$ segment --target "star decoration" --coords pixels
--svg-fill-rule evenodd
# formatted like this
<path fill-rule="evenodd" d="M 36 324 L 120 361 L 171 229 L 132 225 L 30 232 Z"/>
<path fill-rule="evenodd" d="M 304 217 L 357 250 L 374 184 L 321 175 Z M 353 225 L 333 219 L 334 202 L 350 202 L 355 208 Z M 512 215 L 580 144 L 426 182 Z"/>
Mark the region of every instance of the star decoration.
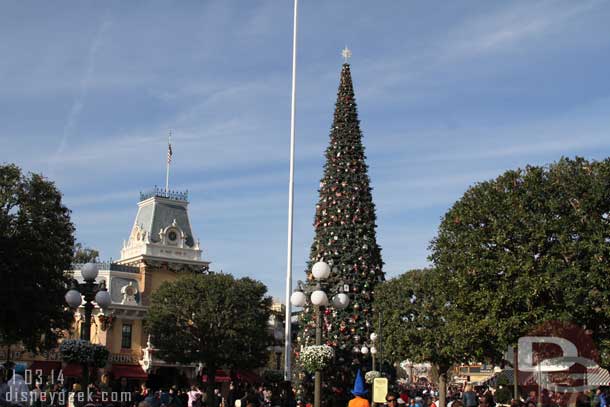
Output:
<path fill-rule="evenodd" d="M 346 46 L 342 51 L 342 55 L 346 64 L 348 61 L 350 57 L 351 59 L 352 54 L 351 50 Z"/>

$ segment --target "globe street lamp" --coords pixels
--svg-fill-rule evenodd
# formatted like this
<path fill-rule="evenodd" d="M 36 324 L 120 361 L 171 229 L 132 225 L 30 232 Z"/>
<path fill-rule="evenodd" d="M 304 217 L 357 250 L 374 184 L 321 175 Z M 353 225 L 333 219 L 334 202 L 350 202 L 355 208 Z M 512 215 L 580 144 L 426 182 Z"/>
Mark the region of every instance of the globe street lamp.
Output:
<path fill-rule="evenodd" d="M 373 332 L 373 333 L 370 334 L 370 339 L 371 343 L 370 352 L 372 356 L 372 370 L 375 371 L 376 365 L 375 361 L 376 363 L 375 357 L 377 353 L 377 349 L 375 345 L 376 342 L 378 338 L 377 334 Z"/>
<path fill-rule="evenodd" d="M 98 283 L 95 282 L 99 272 L 98 267 L 95 263 L 87 263 L 81 267 L 81 274 L 84 280 L 83 284 L 75 280 L 72 280 L 72 288 L 66 293 L 65 298 L 68 305 L 73 308 L 78 308 L 82 303 L 83 296 L 84 298 L 85 320 L 81 332 L 81 339 L 89 341 L 90 337 L 92 312 L 94 308 L 93 301 L 95 301 L 100 308 L 105 309 L 111 304 L 111 298 L 105 286 L 105 281 Z"/>
<path fill-rule="evenodd" d="M 316 330 L 315 345 L 320 346 L 322 342 L 321 315 L 324 307 L 329 306 L 328 296 L 322 287 L 323 283 L 330 275 L 331 271 L 329 265 L 323 261 L 319 261 L 312 266 L 312 273 L 317 283 L 315 287 L 309 289 L 310 293 L 310 301 L 314 306 L 316 317 Z M 299 288 L 293 292 L 290 298 L 291 304 L 302 308 L 307 302 L 307 297 L 299 283 Z M 349 296 L 341 291 L 332 298 L 332 306 L 337 309 L 345 309 L 349 304 Z M 317 370 L 315 376 L 314 407 L 320 407 L 321 395 L 321 371 Z"/>

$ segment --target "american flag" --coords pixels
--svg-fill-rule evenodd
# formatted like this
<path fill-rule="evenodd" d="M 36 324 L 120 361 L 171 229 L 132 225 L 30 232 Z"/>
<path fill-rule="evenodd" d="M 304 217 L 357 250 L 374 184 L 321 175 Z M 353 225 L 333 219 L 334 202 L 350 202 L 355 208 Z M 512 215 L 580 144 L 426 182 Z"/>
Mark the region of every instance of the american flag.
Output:
<path fill-rule="evenodd" d="M 172 159 L 172 151 L 171 142 L 168 142 L 168 148 L 167 163 L 170 164 Z"/>

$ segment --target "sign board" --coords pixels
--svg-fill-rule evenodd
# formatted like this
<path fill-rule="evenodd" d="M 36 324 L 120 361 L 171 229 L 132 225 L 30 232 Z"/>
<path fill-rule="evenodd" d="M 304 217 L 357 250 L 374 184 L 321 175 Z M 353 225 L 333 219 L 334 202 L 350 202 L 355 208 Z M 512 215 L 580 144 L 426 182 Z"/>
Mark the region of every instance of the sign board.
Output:
<path fill-rule="evenodd" d="M 373 403 L 384 403 L 387 401 L 385 400 L 388 390 L 388 378 L 375 378 L 373 384 Z"/>
<path fill-rule="evenodd" d="M 109 359 L 111 363 L 121 364 L 125 364 L 138 365 L 139 363 L 139 357 L 135 355 L 137 354 L 131 353 L 111 353 Z"/>
<path fill-rule="evenodd" d="M 44 351 L 38 354 L 34 354 L 26 351 L 20 347 L 12 347 L 11 352 L 10 359 L 14 361 L 61 361 L 61 356 L 58 350 L 56 349 L 49 351 Z M 0 360 L 4 361 L 8 359 L 7 351 L 9 350 L 5 347 L 1 347 L 0 350 Z"/>

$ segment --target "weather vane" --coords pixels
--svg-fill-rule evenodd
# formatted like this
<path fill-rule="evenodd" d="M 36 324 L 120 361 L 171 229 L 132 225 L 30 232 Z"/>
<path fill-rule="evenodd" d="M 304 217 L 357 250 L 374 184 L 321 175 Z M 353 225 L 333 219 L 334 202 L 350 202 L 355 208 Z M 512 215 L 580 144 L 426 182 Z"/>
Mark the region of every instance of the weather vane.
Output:
<path fill-rule="evenodd" d="M 350 57 L 351 59 L 352 54 L 351 50 L 346 46 L 342 51 L 342 55 L 346 64 L 348 61 Z"/>

